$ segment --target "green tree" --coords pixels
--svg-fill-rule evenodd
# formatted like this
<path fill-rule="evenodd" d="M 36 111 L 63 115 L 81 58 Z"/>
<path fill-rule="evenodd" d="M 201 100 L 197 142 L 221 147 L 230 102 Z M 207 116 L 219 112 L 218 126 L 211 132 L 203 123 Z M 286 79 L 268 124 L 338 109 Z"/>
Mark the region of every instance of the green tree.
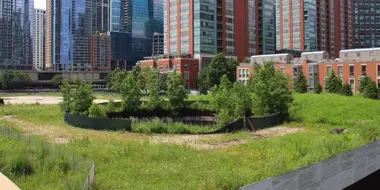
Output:
<path fill-rule="evenodd" d="M 52 81 L 53 86 L 58 87 L 62 84 L 64 79 L 63 76 L 64 75 L 54 75 L 54 76 L 51 81 Z"/>
<path fill-rule="evenodd" d="M 132 74 L 136 76 L 138 76 L 139 75 L 141 71 L 141 67 L 138 65 L 134 65 L 136 66 L 133 66 L 132 70 Z"/>
<path fill-rule="evenodd" d="M 212 99 L 211 100 L 211 104 L 214 110 L 218 111 L 217 122 L 220 124 L 226 124 L 236 119 L 244 117 L 248 111 L 250 111 L 251 106 L 252 102 L 250 98 L 250 94 L 248 88 L 244 84 L 237 80 L 233 85 L 225 75 L 221 79 L 221 84 L 218 86 L 214 86 L 211 90 Z"/>
<path fill-rule="evenodd" d="M 318 84 L 315 89 L 315 93 L 319 94 L 322 93 L 323 87 L 319 84 Z"/>
<path fill-rule="evenodd" d="M 297 77 L 295 83 L 295 92 L 302 93 L 306 93 L 307 91 L 307 80 L 303 72 L 301 71 Z"/>
<path fill-rule="evenodd" d="M 147 89 L 147 84 L 149 73 L 154 72 L 152 71 L 156 70 L 148 67 L 144 67 L 146 68 L 143 68 L 139 71 L 137 76 L 138 84 L 141 90 L 145 93 L 146 93 Z"/>
<path fill-rule="evenodd" d="M 368 85 L 371 83 L 372 79 L 368 76 L 364 76 L 364 77 L 360 79 L 359 87 L 359 91 L 362 95 L 364 93 L 365 89 L 367 86 Z"/>
<path fill-rule="evenodd" d="M 9 89 L 13 87 L 13 83 L 12 85 L 14 78 L 13 80 L 14 76 L 13 71 L 9 70 L 5 70 L 5 71 L 1 73 L 1 78 L 2 88 L 5 89 Z"/>
<path fill-rule="evenodd" d="M 168 84 L 167 86 L 168 80 L 168 73 L 160 73 L 159 76 L 160 86 L 160 90 L 165 91 L 169 90 L 168 89 Z"/>
<path fill-rule="evenodd" d="M 147 103 L 148 108 L 152 109 L 156 109 L 161 107 L 162 105 L 162 99 L 160 96 L 160 87 L 159 74 L 157 70 L 150 70 L 150 71 L 147 75 L 146 87 L 148 94 L 148 99 L 149 101 Z"/>
<path fill-rule="evenodd" d="M 211 86 L 211 82 L 210 84 L 209 79 L 207 73 L 207 68 L 206 68 L 202 70 L 199 74 L 197 78 L 197 85 L 198 89 L 201 94 L 207 94 L 207 93 Z"/>
<path fill-rule="evenodd" d="M 108 80 L 107 84 L 107 88 L 115 92 L 120 92 L 121 88 L 121 85 L 123 81 L 127 76 L 128 75 L 127 71 L 122 70 L 118 69 L 115 70 L 109 74 L 109 78 L 107 75 Z"/>
<path fill-rule="evenodd" d="M 89 111 L 89 117 L 101 118 L 105 118 L 106 116 L 106 112 L 104 107 L 100 105 L 98 105 L 94 103 L 90 106 Z"/>
<path fill-rule="evenodd" d="M 351 88 L 349 84 L 344 84 L 341 90 L 341 93 L 339 93 L 345 96 L 352 96 L 353 94 Z"/>
<path fill-rule="evenodd" d="M 117 107 L 114 101 L 115 100 L 110 99 L 107 104 L 106 111 L 108 113 L 110 113 L 115 112 Z"/>
<path fill-rule="evenodd" d="M 247 57 L 245 57 L 242 62 L 245 63 L 250 63 L 251 62 L 249 58 Z"/>
<path fill-rule="evenodd" d="M 140 87 L 139 87 L 136 76 L 132 75 L 128 75 L 126 79 L 122 82 L 121 89 L 122 99 L 122 106 L 123 110 L 133 111 L 137 109 L 138 108 L 140 104 L 140 100 L 142 96 Z"/>
<path fill-rule="evenodd" d="M 13 72 L 14 76 L 13 80 L 12 84 L 13 82 L 13 88 L 20 89 L 24 88 L 29 84 L 31 80 L 28 74 L 29 73 L 21 72 Z"/>
<path fill-rule="evenodd" d="M 188 92 L 185 87 L 183 79 L 181 75 L 182 74 L 175 73 L 171 73 L 167 82 L 168 89 L 167 90 L 167 96 L 169 100 L 169 104 L 171 109 L 175 110 L 179 110 L 183 108 L 185 105 L 184 103 L 188 96 Z"/>
<path fill-rule="evenodd" d="M 325 85 L 326 92 L 331 93 L 335 93 L 339 94 L 341 92 L 342 86 L 342 80 L 340 78 L 336 77 L 335 73 L 333 71 L 328 77 L 326 83 L 326 87 Z"/>
<path fill-rule="evenodd" d="M 373 99 L 378 99 L 379 97 L 379 91 L 375 82 L 371 80 L 370 81 L 367 85 L 364 90 L 363 96 L 366 98 Z"/>
<path fill-rule="evenodd" d="M 82 81 L 77 77 L 75 77 L 72 84 L 69 84 L 69 83 L 65 81 L 61 87 L 61 91 L 63 94 L 63 101 L 61 104 L 61 109 L 64 111 L 69 112 L 75 114 L 80 114 L 87 115 L 89 109 L 93 103 L 93 101 L 95 98 L 92 93 L 92 85 L 84 81 Z"/>
<path fill-rule="evenodd" d="M 279 71 L 275 69 L 272 62 L 267 62 L 262 66 L 255 66 L 255 76 L 251 79 L 250 84 L 251 91 L 253 92 L 252 99 L 252 110 L 255 115 L 263 115 L 276 113 L 281 112 L 286 113 L 288 110 L 288 106 L 293 100 L 292 94 L 288 87 L 289 82 L 289 78 Z"/>
<path fill-rule="evenodd" d="M 31 81 L 29 76 L 28 73 L 22 72 L 14 72 L 11 70 L 4 70 L 0 75 L 0 81 L 3 89 L 21 89 L 26 87 L 30 82 Z"/>
<path fill-rule="evenodd" d="M 199 87 L 203 93 L 215 85 L 219 85 L 220 84 L 220 80 L 223 75 L 226 75 L 229 81 L 234 82 L 236 79 L 236 67 L 238 66 L 238 62 L 234 59 L 231 58 L 229 59 L 226 58 L 223 53 L 220 53 L 214 57 L 213 58 L 207 68 L 205 68 L 198 81 L 198 89 Z"/>

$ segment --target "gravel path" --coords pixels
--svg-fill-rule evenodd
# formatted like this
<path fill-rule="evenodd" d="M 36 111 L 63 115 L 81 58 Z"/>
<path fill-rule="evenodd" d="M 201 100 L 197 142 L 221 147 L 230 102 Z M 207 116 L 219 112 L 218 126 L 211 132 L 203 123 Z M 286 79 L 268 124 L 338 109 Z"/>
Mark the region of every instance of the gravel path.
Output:
<path fill-rule="evenodd" d="M 14 97 L 4 97 L 5 104 L 34 104 L 38 102 L 40 104 L 58 104 L 62 101 L 62 97 L 46 96 L 18 96 Z M 108 102 L 108 100 L 102 99 L 96 99 L 95 102 L 98 103 Z"/>

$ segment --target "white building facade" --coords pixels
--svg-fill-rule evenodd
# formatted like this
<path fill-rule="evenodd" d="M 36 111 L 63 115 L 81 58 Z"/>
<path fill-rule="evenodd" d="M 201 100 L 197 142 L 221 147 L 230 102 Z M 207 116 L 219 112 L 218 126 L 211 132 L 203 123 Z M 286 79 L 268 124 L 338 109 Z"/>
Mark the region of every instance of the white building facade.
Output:
<path fill-rule="evenodd" d="M 33 59 L 33 68 L 37 70 L 43 70 L 44 68 L 44 59 L 45 55 L 44 54 L 45 50 L 44 46 L 45 42 L 45 19 L 46 11 L 42 9 L 35 9 L 34 12 L 34 36 Z"/>

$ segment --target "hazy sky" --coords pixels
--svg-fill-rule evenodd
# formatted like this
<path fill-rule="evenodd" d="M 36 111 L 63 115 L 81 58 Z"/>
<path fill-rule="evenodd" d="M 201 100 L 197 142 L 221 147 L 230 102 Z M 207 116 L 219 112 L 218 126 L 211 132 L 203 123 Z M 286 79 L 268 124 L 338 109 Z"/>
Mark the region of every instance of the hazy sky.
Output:
<path fill-rule="evenodd" d="M 46 0 L 34 0 L 34 6 L 35 8 L 39 8 L 46 9 Z"/>

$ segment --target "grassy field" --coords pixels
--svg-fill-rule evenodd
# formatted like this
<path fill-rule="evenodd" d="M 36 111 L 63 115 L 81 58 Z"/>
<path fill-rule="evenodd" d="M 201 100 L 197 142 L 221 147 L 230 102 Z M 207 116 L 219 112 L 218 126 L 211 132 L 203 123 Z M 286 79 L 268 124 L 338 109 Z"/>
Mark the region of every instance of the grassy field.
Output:
<path fill-rule="evenodd" d="M 77 189 L 83 185 L 86 179 L 88 173 L 88 169 L 93 161 L 86 159 L 71 154 L 62 147 L 58 145 L 54 145 L 47 143 L 36 137 L 23 136 L 15 131 L 10 131 L 5 128 L 0 135 L 0 171 L 14 181 L 21 189 Z M 0 120 L 0 125 L 4 127 L 5 126 L 11 128 L 4 122 Z M 5 136 L 1 134 L 6 134 Z"/>
<path fill-rule="evenodd" d="M 9 105 L 5 107 L 0 107 L 1 124 L 13 126 L 24 132 L 29 132 L 42 137 L 49 141 L 62 137 L 70 139 L 69 143 L 61 145 L 66 149 L 94 160 L 97 168 L 95 189 L 233 189 L 300 168 L 363 145 L 380 136 L 379 118 L 380 110 L 380 101 L 369 100 L 358 96 L 350 97 L 328 94 L 296 94 L 294 103 L 290 110 L 294 122 L 282 125 L 291 128 L 303 128 L 303 132 L 258 140 L 250 132 L 241 132 L 233 134 L 203 136 L 191 135 L 155 135 L 137 134 L 125 132 L 109 132 L 78 129 L 66 125 L 63 121 L 63 113 L 59 111 L 58 106 L 50 105 Z M 345 128 L 349 132 L 341 135 L 333 135 L 328 132 L 333 128 Z M 175 141 L 186 139 L 185 143 L 180 144 Z M 214 148 L 202 148 L 203 144 Z M 26 183 L 25 181 L 15 180 L 19 183 Z M 7 115 L 12 117 L 3 118 Z"/>

